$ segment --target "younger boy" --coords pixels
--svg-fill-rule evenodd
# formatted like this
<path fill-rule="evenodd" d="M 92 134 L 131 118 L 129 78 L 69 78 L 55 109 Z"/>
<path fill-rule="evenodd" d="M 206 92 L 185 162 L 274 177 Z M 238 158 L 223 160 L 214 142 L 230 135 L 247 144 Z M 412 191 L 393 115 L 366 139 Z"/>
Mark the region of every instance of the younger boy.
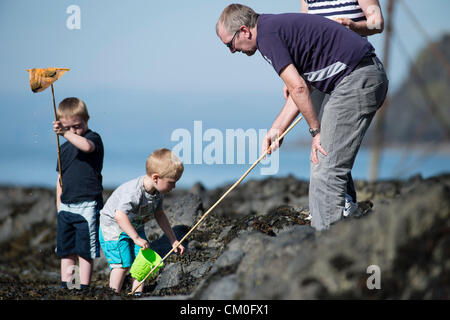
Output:
<path fill-rule="evenodd" d="M 125 276 L 138 253 L 140 248 L 147 249 L 149 245 L 144 229 L 145 223 L 153 216 L 170 241 L 175 252 L 184 253 L 184 247 L 179 243 L 163 210 L 163 195 L 171 191 L 183 173 L 184 167 L 179 158 L 168 149 L 158 149 L 149 156 L 146 162 L 146 175 L 136 178 L 121 185 L 113 192 L 100 212 L 100 243 L 111 270 L 109 286 L 118 293 L 120 292 Z M 136 290 L 135 295 L 141 295 L 143 290 L 143 284 Z M 139 281 L 133 280 L 133 290 L 138 286 Z"/>
<path fill-rule="evenodd" d="M 59 105 L 57 113 L 59 120 L 53 122 L 53 131 L 67 140 L 61 147 L 61 161 L 62 189 L 58 178 L 56 189 L 56 204 L 58 213 L 57 222 L 57 242 L 56 253 L 61 259 L 61 286 L 65 288 L 71 285 L 77 258 L 79 263 L 80 288 L 87 288 L 90 283 L 92 271 L 92 259 L 99 257 L 98 223 L 99 219 L 99 211 L 103 204 L 102 195 L 102 171 L 104 152 L 102 140 L 99 134 L 90 130 L 88 126 L 89 115 L 85 103 L 76 97 L 65 98 Z"/>

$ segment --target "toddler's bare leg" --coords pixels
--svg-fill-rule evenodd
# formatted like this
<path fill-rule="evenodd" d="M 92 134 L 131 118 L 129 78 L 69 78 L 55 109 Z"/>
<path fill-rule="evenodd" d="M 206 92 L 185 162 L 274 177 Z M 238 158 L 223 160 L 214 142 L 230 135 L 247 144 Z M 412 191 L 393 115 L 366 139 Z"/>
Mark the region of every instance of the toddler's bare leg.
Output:
<path fill-rule="evenodd" d="M 109 286 L 117 292 L 115 293 L 120 293 L 120 291 L 124 281 L 126 273 L 128 270 L 128 268 L 114 268 L 111 270 L 110 277 L 110 281 Z"/>
<path fill-rule="evenodd" d="M 76 255 L 72 255 L 61 258 L 61 281 L 64 282 L 69 282 L 73 280 L 74 267 L 76 263 Z"/>
<path fill-rule="evenodd" d="M 134 279 L 133 280 L 132 287 L 132 291 L 134 291 L 137 286 L 138 286 L 140 282 L 138 280 Z M 136 292 L 143 292 L 144 287 L 144 283 L 135 291 Z"/>
<path fill-rule="evenodd" d="M 83 285 L 89 285 L 91 280 L 93 260 L 91 259 L 88 260 L 83 258 L 84 257 L 79 256 L 78 259 L 79 259 L 80 279 L 80 284 Z"/>

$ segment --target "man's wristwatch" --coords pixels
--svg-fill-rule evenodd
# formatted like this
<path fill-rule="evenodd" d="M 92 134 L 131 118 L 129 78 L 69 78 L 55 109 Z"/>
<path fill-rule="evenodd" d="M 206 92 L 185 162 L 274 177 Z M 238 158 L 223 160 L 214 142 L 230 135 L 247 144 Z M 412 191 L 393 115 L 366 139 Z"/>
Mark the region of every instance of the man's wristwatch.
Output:
<path fill-rule="evenodd" d="M 320 126 L 319 128 L 314 130 L 311 128 L 309 128 L 309 131 L 312 137 L 315 137 L 319 132 L 320 134 Z"/>

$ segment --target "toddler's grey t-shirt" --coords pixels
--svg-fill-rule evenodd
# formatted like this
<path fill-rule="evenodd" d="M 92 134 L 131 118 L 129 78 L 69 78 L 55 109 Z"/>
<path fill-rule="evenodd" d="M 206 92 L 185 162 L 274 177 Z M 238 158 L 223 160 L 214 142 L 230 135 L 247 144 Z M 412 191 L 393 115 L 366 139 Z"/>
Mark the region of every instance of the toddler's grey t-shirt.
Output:
<path fill-rule="evenodd" d="M 103 208 L 100 212 L 100 226 L 105 241 L 118 240 L 120 235 L 123 231 L 118 224 L 115 218 L 115 211 L 119 210 L 126 213 L 132 225 L 136 231 L 143 230 L 145 223 L 153 216 L 155 212 L 162 210 L 163 195 L 156 190 L 155 194 L 150 194 L 145 191 L 143 183 L 145 176 L 141 176 L 119 186 L 111 195 L 106 202 Z"/>

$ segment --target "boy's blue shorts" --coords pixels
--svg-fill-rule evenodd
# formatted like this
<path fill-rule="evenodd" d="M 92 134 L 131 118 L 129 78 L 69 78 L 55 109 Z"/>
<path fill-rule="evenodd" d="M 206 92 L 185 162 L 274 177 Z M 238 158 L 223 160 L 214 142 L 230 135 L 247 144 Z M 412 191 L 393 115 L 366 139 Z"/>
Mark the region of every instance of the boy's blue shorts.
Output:
<path fill-rule="evenodd" d="M 118 240 L 105 241 L 100 227 L 99 232 L 99 238 L 101 247 L 104 253 L 108 263 L 110 269 L 117 268 L 130 268 L 136 257 L 141 247 L 135 244 L 133 240 L 124 232 L 121 233 Z M 139 230 L 141 231 L 137 231 L 138 235 L 144 240 L 148 241 L 145 234 L 144 230 Z"/>

